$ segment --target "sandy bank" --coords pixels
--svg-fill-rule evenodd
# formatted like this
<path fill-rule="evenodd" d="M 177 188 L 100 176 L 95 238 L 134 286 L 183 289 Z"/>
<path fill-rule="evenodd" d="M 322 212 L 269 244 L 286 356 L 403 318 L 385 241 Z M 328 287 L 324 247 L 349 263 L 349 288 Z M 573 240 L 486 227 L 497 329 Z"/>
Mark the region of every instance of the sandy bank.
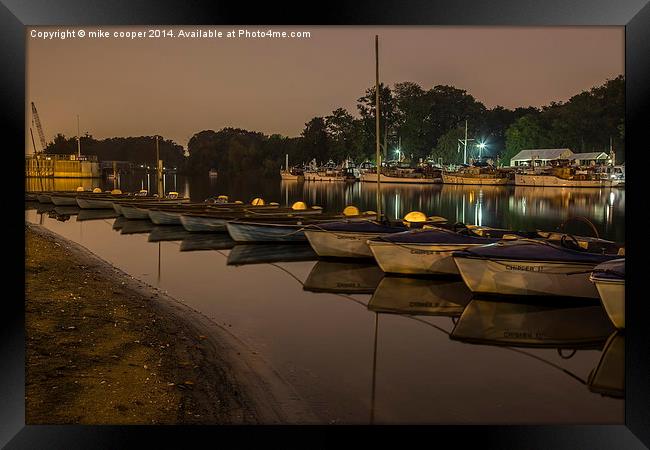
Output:
<path fill-rule="evenodd" d="M 26 420 L 28 424 L 80 423 L 87 424 L 205 424 L 314 423 L 319 421 L 290 386 L 257 354 L 222 327 L 203 315 L 154 288 L 122 272 L 76 243 L 70 242 L 40 226 L 31 224 L 26 226 Z"/>

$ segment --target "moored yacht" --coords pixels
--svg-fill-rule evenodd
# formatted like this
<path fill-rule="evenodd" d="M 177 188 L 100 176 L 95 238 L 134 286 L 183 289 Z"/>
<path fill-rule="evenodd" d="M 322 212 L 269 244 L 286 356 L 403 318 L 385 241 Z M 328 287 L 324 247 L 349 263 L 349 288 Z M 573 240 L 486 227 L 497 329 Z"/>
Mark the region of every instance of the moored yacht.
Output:
<path fill-rule="evenodd" d="M 468 166 L 453 172 L 442 172 L 442 182 L 446 184 L 484 185 L 508 185 L 514 183 L 513 172 L 509 170 L 495 168 L 490 166 Z"/>

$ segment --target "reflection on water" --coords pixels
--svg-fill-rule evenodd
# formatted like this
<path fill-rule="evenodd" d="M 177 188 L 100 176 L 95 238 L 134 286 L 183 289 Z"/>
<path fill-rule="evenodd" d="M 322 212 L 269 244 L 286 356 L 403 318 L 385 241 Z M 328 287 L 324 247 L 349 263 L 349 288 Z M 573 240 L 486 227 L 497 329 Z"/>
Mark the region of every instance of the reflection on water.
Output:
<path fill-rule="evenodd" d="M 601 237 L 620 242 L 624 242 L 625 189 L 531 187 L 513 186 L 416 185 L 407 185 L 384 183 L 382 187 L 382 211 L 392 218 L 401 218 L 410 211 L 419 210 L 431 215 L 442 216 L 453 222 L 459 221 L 464 223 L 521 230 L 527 229 L 557 230 L 562 223 L 572 216 L 582 216 L 594 223 Z M 289 206 L 296 201 L 304 201 L 311 205 L 319 205 L 330 211 L 340 212 L 346 205 L 354 204 L 363 210 L 376 210 L 376 187 L 375 183 L 311 182 L 282 181 L 242 176 L 232 178 L 222 177 L 197 176 L 191 178 L 174 174 L 165 174 L 166 191 L 175 190 L 195 201 L 202 201 L 209 197 L 220 194 L 228 195 L 233 200 L 249 201 L 257 196 Z M 144 175 L 123 175 L 119 181 L 119 186 L 124 192 L 150 188 L 150 180 Z M 91 181 L 75 179 L 60 179 L 58 187 L 72 190 Z M 576 222 L 567 224 L 566 231 L 577 234 L 593 234 L 587 225 Z M 27 189 L 39 190 L 38 179 L 30 178 L 27 183 Z M 112 180 L 100 182 L 103 189 L 110 189 L 114 186 Z"/>
<path fill-rule="evenodd" d="M 462 281 L 445 281 L 402 277 L 388 276 L 383 279 L 375 291 L 368 305 L 368 309 L 375 312 L 420 315 L 449 316 L 458 316 L 462 313 L 472 296 L 471 292 Z"/>
<path fill-rule="evenodd" d="M 548 300 L 541 304 L 528 304 L 524 298 L 517 301 L 496 301 L 473 299 L 464 310 L 451 335 L 452 339 L 479 344 L 516 346 L 520 347 L 577 348 L 601 348 L 607 338 L 614 329 L 605 312 L 599 303 L 584 305 L 569 304 L 549 305 Z"/>
<path fill-rule="evenodd" d="M 62 222 L 29 208 L 25 218 L 77 242 L 125 272 L 163 290 L 227 328 L 262 357 L 287 380 L 325 423 L 623 423 L 622 384 L 622 345 L 613 338 L 607 341 L 612 327 L 600 307 L 592 304 L 570 305 L 536 305 L 471 298 L 463 284 L 456 280 L 432 280 L 385 276 L 372 264 L 318 260 L 305 245 L 235 245 L 225 234 L 189 235 L 174 227 L 157 227 L 147 220 L 104 219 Z M 471 189 L 451 189 L 447 195 L 444 185 L 429 199 L 442 205 L 455 195 L 464 195 L 469 202 Z M 483 193 L 484 211 L 500 210 L 508 206 L 507 196 Z M 329 187 L 331 196 L 346 189 Z M 329 195 L 326 187 L 319 195 Z"/>
<path fill-rule="evenodd" d="M 625 374 L 625 335 L 620 331 L 616 331 L 609 337 L 597 366 L 590 372 L 588 382 L 589 389 L 593 392 L 614 397 L 624 397 Z"/>
<path fill-rule="evenodd" d="M 375 264 L 371 264 L 328 261 L 318 261 L 313 267 L 303 285 L 303 290 L 314 292 L 327 292 L 349 294 L 373 294 L 383 276 L 383 271 Z"/>

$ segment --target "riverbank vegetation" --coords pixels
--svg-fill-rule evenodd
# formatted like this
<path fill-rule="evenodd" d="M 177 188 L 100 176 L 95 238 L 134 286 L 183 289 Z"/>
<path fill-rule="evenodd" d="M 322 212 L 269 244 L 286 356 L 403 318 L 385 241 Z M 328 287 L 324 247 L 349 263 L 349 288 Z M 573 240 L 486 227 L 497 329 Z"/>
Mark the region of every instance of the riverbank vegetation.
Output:
<path fill-rule="evenodd" d="M 483 153 L 507 165 L 511 157 L 524 148 L 569 148 L 576 152 L 609 151 L 610 141 L 619 163 L 624 161 L 624 113 L 625 79 L 621 75 L 598 86 L 575 95 L 565 102 L 554 102 L 540 108 L 532 107 L 506 108 L 499 106 L 488 108 L 466 91 L 452 86 L 439 85 L 426 89 L 414 82 L 395 83 L 392 87 L 380 84 L 380 126 L 382 130 L 382 150 L 384 159 L 396 159 L 398 149 L 403 156 L 413 161 L 430 157 L 448 164 L 462 162 L 463 154 L 459 150 L 458 140 L 464 137 L 466 119 L 471 141 L 467 151 L 470 158 L 478 155 L 477 143 L 486 143 Z M 270 135 L 238 128 L 199 131 L 192 136 L 187 144 L 187 157 L 182 146 L 168 139 L 160 139 L 160 154 L 166 165 L 173 166 L 186 173 L 204 173 L 211 168 L 217 168 L 220 173 L 238 173 L 244 171 L 261 175 L 276 175 L 286 153 L 293 163 L 306 163 L 314 159 L 318 162 L 339 161 L 349 156 L 356 161 L 367 159 L 374 160 L 375 148 L 375 87 L 370 87 L 357 100 L 357 111 L 353 112 L 340 108 L 307 121 L 299 137 L 289 137 L 276 134 Z M 100 160 L 127 160 L 139 164 L 151 164 L 155 159 L 155 140 L 152 136 L 113 138 L 98 140 L 87 134 L 81 138 L 82 153 L 97 155 Z M 76 154 L 76 139 L 59 135 L 45 148 L 48 153 Z"/>

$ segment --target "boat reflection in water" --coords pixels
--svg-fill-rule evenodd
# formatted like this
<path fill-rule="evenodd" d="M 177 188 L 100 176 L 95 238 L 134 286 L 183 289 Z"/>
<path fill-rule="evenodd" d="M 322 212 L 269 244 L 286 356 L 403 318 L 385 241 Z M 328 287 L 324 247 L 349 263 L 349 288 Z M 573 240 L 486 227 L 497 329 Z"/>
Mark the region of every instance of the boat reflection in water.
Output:
<path fill-rule="evenodd" d="M 81 210 L 79 207 L 75 206 L 56 206 L 53 211 L 60 215 L 77 215 L 79 214 Z"/>
<path fill-rule="evenodd" d="M 471 300 L 472 294 L 462 281 L 446 281 L 400 277 L 386 276 L 381 280 L 368 305 L 369 310 L 379 313 L 388 313 L 418 315 L 451 316 L 459 316 Z"/>
<path fill-rule="evenodd" d="M 100 220 L 117 218 L 119 216 L 114 210 L 102 209 L 83 209 L 77 208 L 78 212 L 77 221 L 96 220 Z"/>
<path fill-rule="evenodd" d="M 595 302 L 587 304 L 582 303 L 549 305 L 550 300 L 540 304 L 484 300 L 475 298 L 467 306 L 460 317 L 450 336 L 451 339 L 476 344 L 566 349 L 588 348 L 593 349 L 601 349 L 605 341 L 614 329 L 602 307 Z"/>
<path fill-rule="evenodd" d="M 601 357 L 597 365 L 590 373 L 587 381 L 587 385 L 590 391 L 607 396 L 620 398 L 624 397 L 625 388 L 625 335 L 620 331 L 612 333 L 608 339 L 603 350 Z"/>
<path fill-rule="evenodd" d="M 126 219 L 121 228 L 120 234 L 137 234 L 150 233 L 154 229 L 155 225 L 150 220 L 146 219 Z"/>
<path fill-rule="evenodd" d="M 233 247 L 228 256 L 227 265 L 235 265 L 258 264 L 282 262 L 307 261 L 317 260 L 317 256 L 309 244 L 238 244 Z"/>
<path fill-rule="evenodd" d="M 339 262 L 319 260 L 312 269 L 303 285 L 303 290 L 314 292 L 319 292 L 353 294 L 370 294 L 374 292 L 383 276 L 383 272 L 377 265 L 368 263 L 357 263 Z"/>
<path fill-rule="evenodd" d="M 183 238 L 180 244 L 180 252 L 192 251 L 213 250 L 228 250 L 233 248 L 235 244 L 235 241 L 231 239 L 229 235 L 225 233 L 207 233 L 203 234 L 195 233 L 189 233 L 189 236 Z"/>
<path fill-rule="evenodd" d="M 126 222 L 129 220 L 122 216 L 118 216 L 113 223 L 112 228 L 114 230 L 121 230 Z"/>
<path fill-rule="evenodd" d="M 169 226 L 155 226 L 148 236 L 148 242 L 173 241 L 181 241 L 186 238 L 193 234 L 185 230 L 183 226 L 175 225 L 171 225 Z"/>

